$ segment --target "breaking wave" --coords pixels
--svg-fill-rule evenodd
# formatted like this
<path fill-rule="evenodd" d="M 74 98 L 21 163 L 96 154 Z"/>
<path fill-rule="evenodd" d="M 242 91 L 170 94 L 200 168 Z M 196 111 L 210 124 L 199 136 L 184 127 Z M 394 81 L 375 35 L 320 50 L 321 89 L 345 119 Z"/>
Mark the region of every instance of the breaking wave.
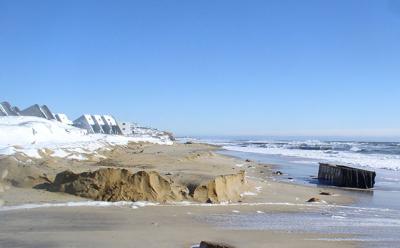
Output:
<path fill-rule="evenodd" d="M 228 150 L 244 152 L 286 156 L 314 160 L 321 162 L 332 162 L 365 167 L 386 169 L 393 170 L 400 170 L 400 143 L 396 142 L 347 142 L 310 140 L 308 141 L 248 141 L 224 143 L 223 148 Z"/>

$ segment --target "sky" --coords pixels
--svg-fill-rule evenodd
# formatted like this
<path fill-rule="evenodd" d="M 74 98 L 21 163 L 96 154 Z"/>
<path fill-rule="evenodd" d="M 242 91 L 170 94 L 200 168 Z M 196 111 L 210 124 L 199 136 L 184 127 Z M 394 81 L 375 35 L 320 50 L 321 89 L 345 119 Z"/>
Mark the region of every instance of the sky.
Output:
<path fill-rule="evenodd" d="M 200 1 L 176 0 L 160 1 L 48 0 L 0 0 L 0 101 L 8 101 L 22 109 L 35 103 L 46 104 L 55 112 L 65 112 L 72 120 L 84 113 L 113 114 L 118 120 L 131 121 L 171 131 L 178 135 L 276 135 L 375 136 L 400 137 L 400 0 L 339 0 L 331 1 L 317 0 L 280 0 L 274 1 L 204 0 Z"/>

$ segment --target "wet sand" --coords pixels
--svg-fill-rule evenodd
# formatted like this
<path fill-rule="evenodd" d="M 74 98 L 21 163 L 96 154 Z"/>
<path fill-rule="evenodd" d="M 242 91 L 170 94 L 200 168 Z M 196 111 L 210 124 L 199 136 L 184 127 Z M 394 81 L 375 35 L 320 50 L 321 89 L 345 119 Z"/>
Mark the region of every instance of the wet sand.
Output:
<path fill-rule="evenodd" d="M 156 206 L 137 209 L 119 208 L 89 208 L 85 207 L 71 208 L 45 208 L 1 213 L 0 224 L 0 247 L 138 247 L 145 247 L 188 248 L 203 240 L 222 241 L 240 247 L 355 247 L 355 242 L 348 241 L 338 242 L 330 242 L 315 240 L 321 238 L 337 238 L 348 237 L 344 235 L 327 235 L 304 233 L 292 233 L 268 231 L 242 230 L 229 230 L 219 229 L 201 219 L 212 214 L 231 212 L 233 209 L 243 211 L 254 211 L 256 208 L 236 207 L 162 207 Z M 269 211 L 266 207 L 256 207 L 260 210 Z"/>

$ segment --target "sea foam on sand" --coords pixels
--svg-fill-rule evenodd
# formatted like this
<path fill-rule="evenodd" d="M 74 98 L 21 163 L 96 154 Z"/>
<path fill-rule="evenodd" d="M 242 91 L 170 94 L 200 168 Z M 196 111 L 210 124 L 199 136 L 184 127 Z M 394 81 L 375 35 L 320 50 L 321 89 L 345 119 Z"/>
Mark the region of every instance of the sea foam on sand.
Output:
<path fill-rule="evenodd" d="M 55 207 L 130 207 L 134 209 L 141 207 L 150 206 L 155 206 L 159 204 L 157 203 L 139 201 L 135 202 L 125 201 L 112 202 L 100 201 L 81 201 L 79 202 L 74 202 L 54 203 L 30 204 L 26 204 L 11 206 L 6 206 L 0 207 L 0 211 L 25 210 L 26 209 L 46 208 Z"/>

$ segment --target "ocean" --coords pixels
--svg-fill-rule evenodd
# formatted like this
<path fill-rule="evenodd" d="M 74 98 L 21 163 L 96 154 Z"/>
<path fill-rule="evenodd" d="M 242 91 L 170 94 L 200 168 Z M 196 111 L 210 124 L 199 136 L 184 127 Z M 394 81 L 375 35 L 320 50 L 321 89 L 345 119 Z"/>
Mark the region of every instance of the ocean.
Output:
<path fill-rule="evenodd" d="M 315 178 L 318 173 L 319 162 L 327 162 L 361 168 L 376 171 L 377 174 L 375 188 L 369 191 L 352 190 L 344 189 L 346 193 L 354 195 L 358 200 L 350 206 L 329 206 L 323 214 L 319 213 L 267 214 L 242 215 L 236 214 L 210 216 L 208 220 L 215 224 L 222 223 L 220 228 L 256 230 L 283 230 L 328 233 L 341 233 L 353 235 L 348 241 L 360 241 L 363 247 L 400 247 L 400 239 L 397 235 L 400 229 L 400 142 L 384 142 L 348 140 L 346 141 L 310 138 L 304 139 L 252 137 L 195 137 L 195 141 L 218 145 L 223 147 L 219 153 L 272 165 L 274 170 L 282 171 L 284 175 L 275 179 L 313 187 L 320 187 L 319 182 Z"/>
<path fill-rule="evenodd" d="M 295 163 L 330 162 L 374 169 L 400 170 L 400 142 L 379 142 L 357 141 L 335 141 L 315 139 L 287 139 L 281 138 L 269 139 L 264 137 L 260 138 L 248 137 L 250 138 L 240 137 L 241 138 L 229 137 L 209 137 L 205 138 L 197 138 L 208 143 L 222 145 L 226 150 L 269 155 L 274 155 L 289 158 L 296 158 Z"/>

